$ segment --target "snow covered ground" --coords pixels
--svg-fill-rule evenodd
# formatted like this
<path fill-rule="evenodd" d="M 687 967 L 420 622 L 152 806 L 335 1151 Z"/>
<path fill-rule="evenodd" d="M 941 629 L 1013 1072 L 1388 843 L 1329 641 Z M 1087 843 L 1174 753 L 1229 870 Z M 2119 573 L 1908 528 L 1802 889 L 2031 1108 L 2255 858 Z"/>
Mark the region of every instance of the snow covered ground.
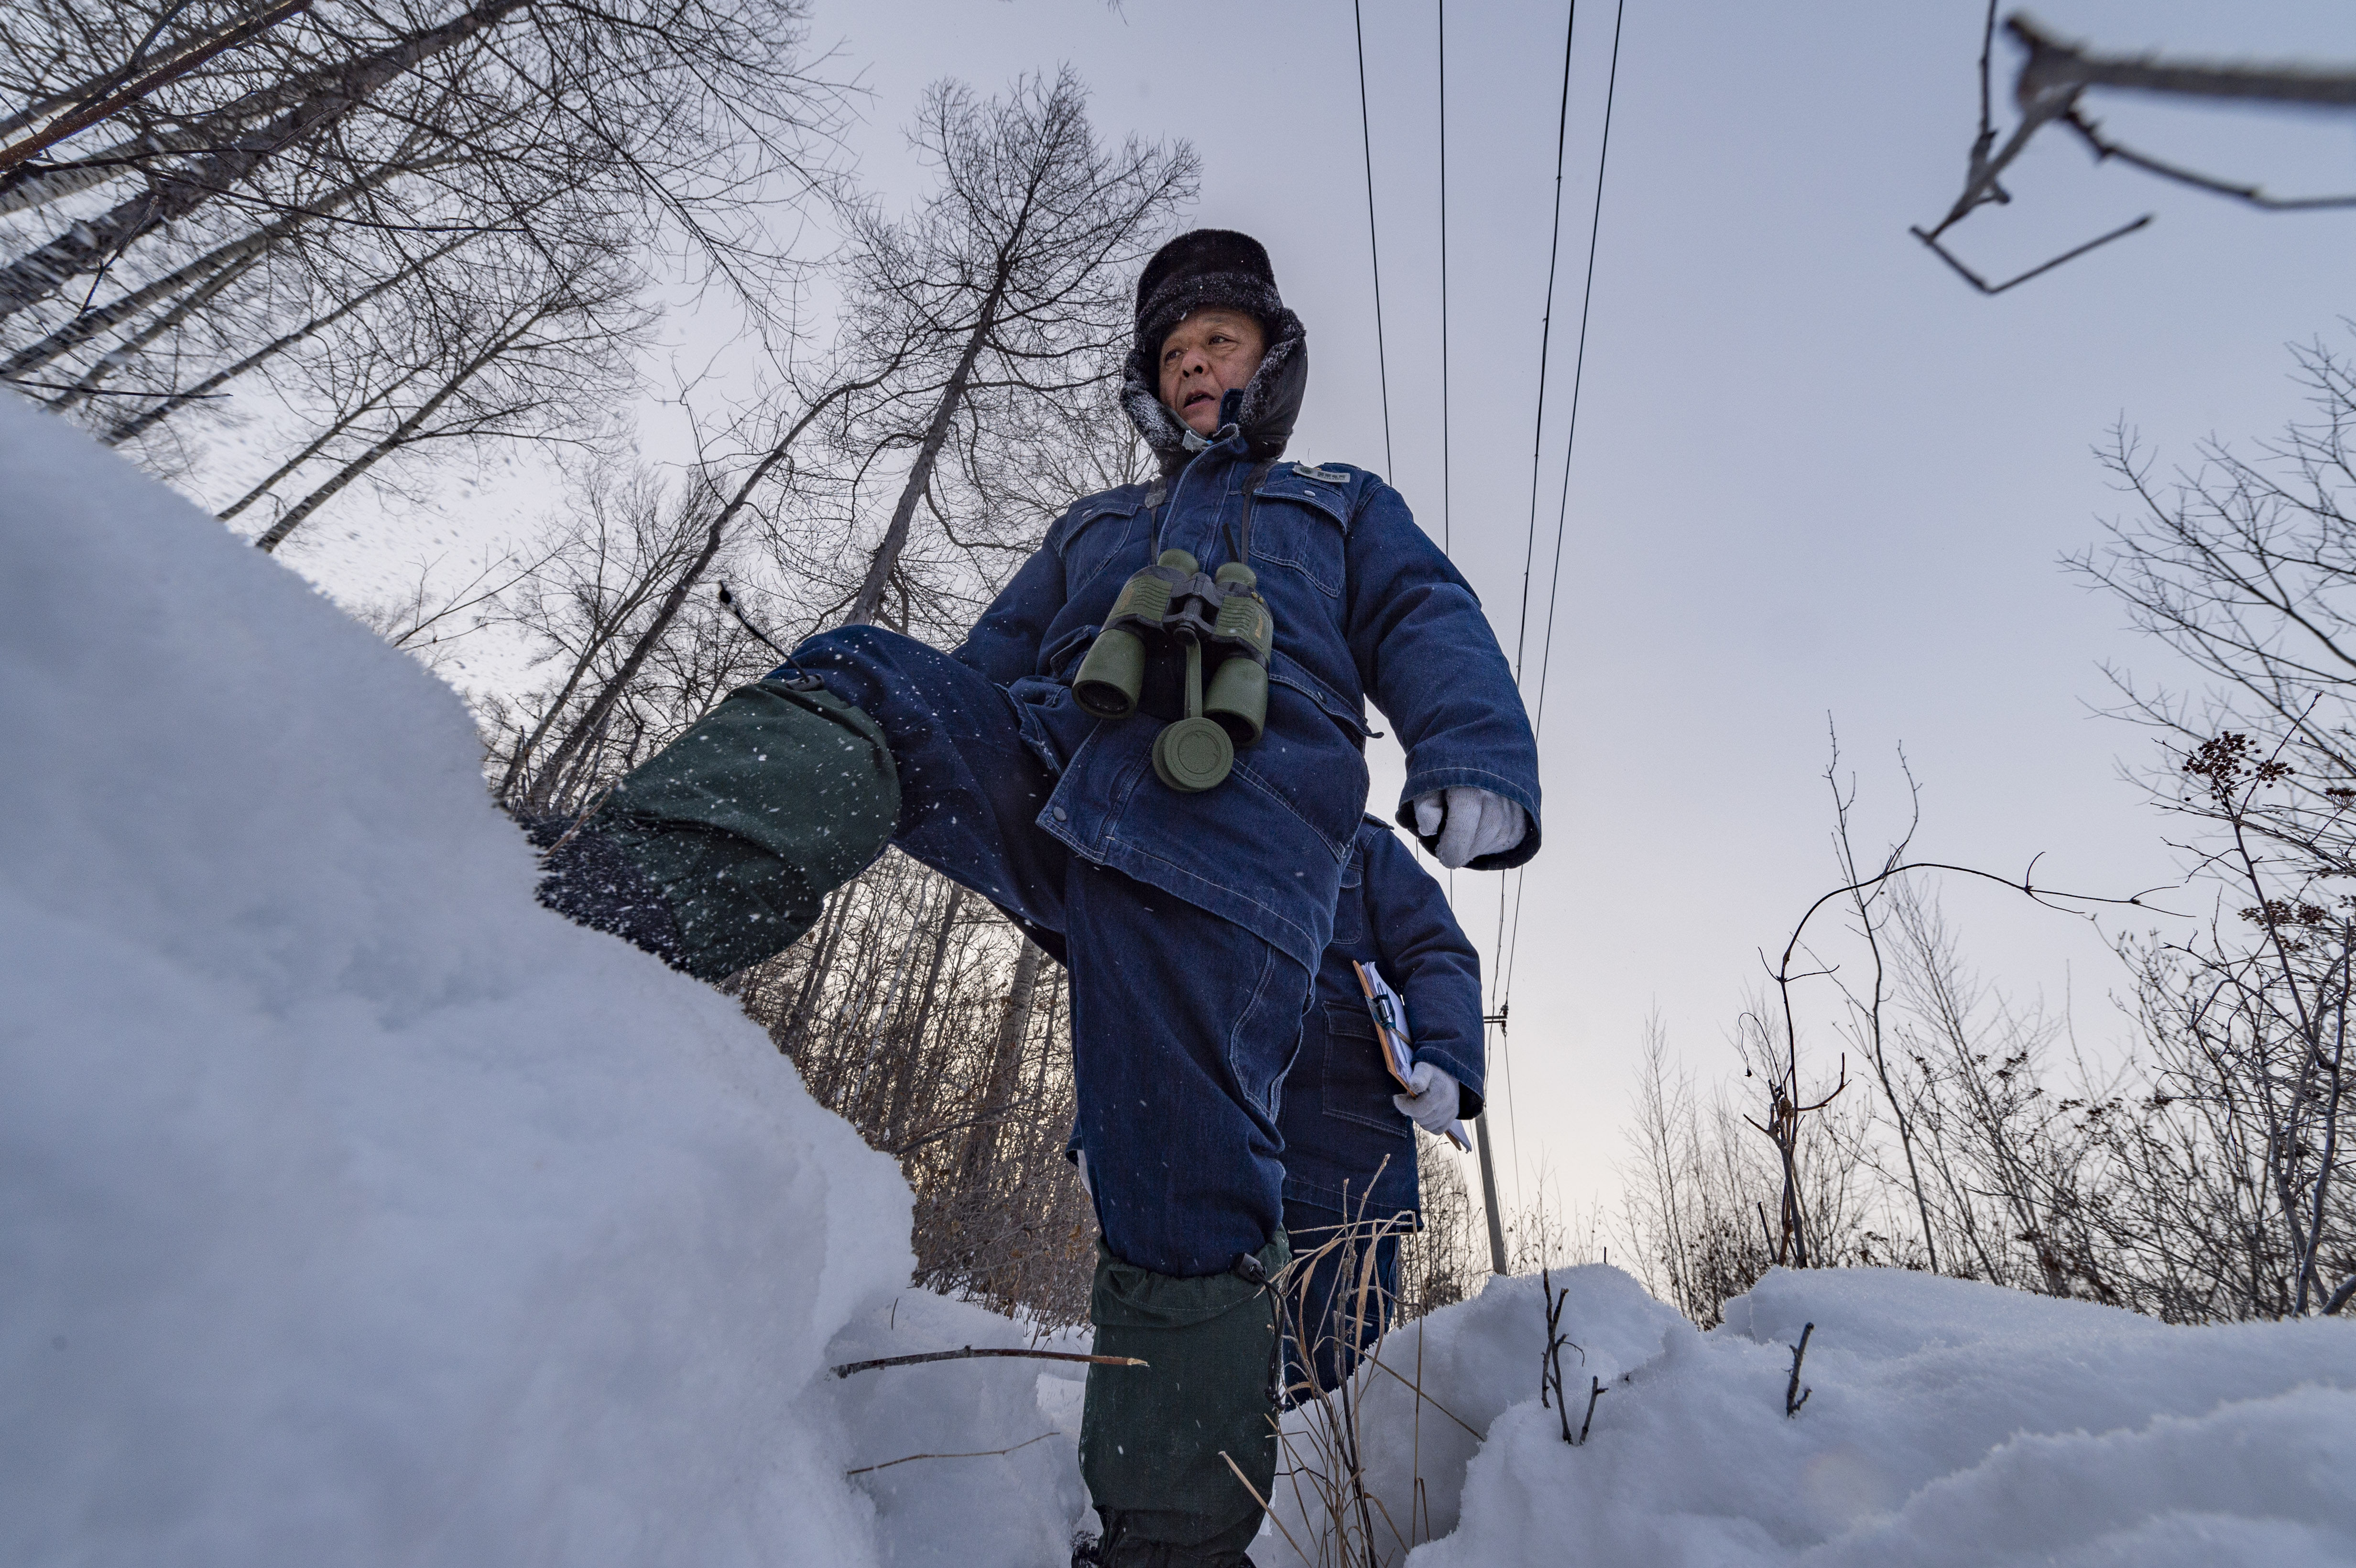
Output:
<path fill-rule="evenodd" d="M 1075 1470 L 1079 1368 L 986 1360 L 830 1377 L 831 1361 L 1025 1339 L 1014 1324 L 905 1287 L 907 1194 L 892 1166 L 810 1102 L 787 1064 L 723 997 L 532 904 L 528 851 L 483 798 L 469 722 L 448 690 L 210 520 L 15 399 L 0 396 L 0 1562 L 11 1564 L 793 1564 L 1053 1568 L 1087 1509 Z M 2356 1323 L 2175 1329 L 2109 1309 L 1895 1273 L 1774 1274 L 1705 1336 L 1610 1268 L 1568 1272 L 1566 1383 L 1605 1382 L 1589 1443 L 1570 1448 L 1536 1399 L 1543 1328 L 1537 1281 L 1512 1279 L 1392 1337 L 1358 1392 L 1372 1487 L 1420 1568 L 1565 1562 L 1587 1565 L 2356 1563 Z M 1320 1521 L 1280 1483 L 1278 1515 L 1254 1552 L 1264 1568 L 1315 1554 Z M 1789 1346 L 1810 1321 L 1806 1407 L 1784 1415 Z"/>
<path fill-rule="evenodd" d="M 1429 1568 L 1571 1563 L 1582 1568 L 1919 1568 L 2041 1564 L 2092 1568 L 2356 1565 L 2356 1325 L 2338 1321 L 2179 1329 L 2115 1309 L 1894 1271 L 1777 1272 L 1730 1307 L 1726 1327 L 1702 1334 L 1619 1270 L 1596 1265 L 1563 1272 L 1564 1378 L 1579 1429 L 1592 1377 L 1605 1384 L 1585 1446 L 1566 1446 L 1558 1417 L 1536 1398 L 1544 1330 L 1539 1280 L 1515 1277 L 1391 1336 L 1355 1391 L 1384 1562 Z M 881 1552 L 894 1568 L 994 1568 L 1056 1563 L 1058 1540 L 1087 1517 L 1076 1476 L 1079 1369 L 997 1360 L 862 1374 L 843 1385 L 853 1465 L 939 1453 L 856 1478 L 876 1497 Z M 1012 1324 L 912 1291 L 846 1328 L 834 1360 L 1025 1340 Z M 1252 1550 L 1260 1568 L 1337 1567 L 1313 1487 L 1280 1476 L 1276 1516 Z M 1799 1414 L 1784 1414 L 1794 1345 L 1812 1321 Z M 1287 1420 L 1291 1452 L 1315 1455 L 1309 1414 Z"/>
<path fill-rule="evenodd" d="M 1564 1352 L 1576 1429 L 1592 1375 L 1606 1383 L 1586 1445 L 1566 1446 L 1556 1416 L 1533 1400 L 1544 1329 L 1534 1281 L 1499 1282 L 1478 1301 L 1433 1317 L 1425 1387 L 1441 1401 L 1512 1398 L 1462 1481 L 1462 1525 L 1414 1558 L 1419 1568 L 1514 1563 L 1576 1563 L 1591 1568 L 1976 1564 L 2169 1565 L 2356 1563 L 2356 1324 L 2336 1321 L 2177 1328 L 2115 1309 L 1894 1271 L 1776 1272 L 1730 1307 L 1725 1328 L 1699 1334 L 1611 1269 L 1571 1271 L 1562 1331 L 1587 1349 L 1586 1363 Z M 1793 1346 L 1813 1321 L 1802 1386 L 1814 1391 L 1795 1417 L 1784 1413 Z M 1397 1490 L 1396 1406 L 1406 1401 L 1369 1391 L 1368 1420 L 1384 1415 Z M 1465 1356 L 1461 1319 L 1489 1313 L 1479 1357 Z M 1385 1360 L 1404 1368 L 1414 1356 L 1412 1332 L 1386 1346 Z"/>
<path fill-rule="evenodd" d="M 869 1506 L 849 1481 L 821 1360 L 829 1339 L 864 1302 L 905 1282 L 908 1198 L 892 1165 L 807 1097 L 790 1067 L 724 997 L 533 904 L 530 851 L 485 798 L 470 721 L 451 692 L 274 563 L 59 422 L 0 396 L 0 1563 L 744 1564 L 873 1562 Z"/>

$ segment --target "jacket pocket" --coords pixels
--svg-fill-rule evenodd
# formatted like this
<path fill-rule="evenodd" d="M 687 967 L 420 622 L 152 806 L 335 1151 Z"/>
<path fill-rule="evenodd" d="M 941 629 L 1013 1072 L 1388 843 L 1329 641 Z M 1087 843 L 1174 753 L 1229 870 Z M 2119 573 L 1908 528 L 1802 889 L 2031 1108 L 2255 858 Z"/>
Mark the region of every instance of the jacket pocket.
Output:
<path fill-rule="evenodd" d="M 1342 599 L 1345 584 L 1345 524 L 1338 510 L 1341 497 L 1304 480 L 1272 478 L 1257 492 L 1252 521 L 1251 552 L 1255 568 L 1276 565 L 1296 573 L 1330 599 Z"/>
<path fill-rule="evenodd" d="M 1360 873 L 1362 859 L 1355 847 L 1345 868 L 1334 912 L 1331 945 L 1346 947 L 1364 944 L 1368 937 L 1365 908 L 1365 898 Z"/>
<path fill-rule="evenodd" d="M 1305 697 L 1341 727 L 1361 740 L 1379 735 L 1365 720 L 1362 706 L 1353 706 L 1279 649 L 1270 651 L 1269 678 L 1272 683 L 1287 687 Z"/>
<path fill-rule="evenodd" d="M 1131 549 L 1142 517 L 1150 528 L 1151 514 L 1133 503 L 1107 505 L 1078 518 L 1065 538 L 1061 549 L 1065 566 L 1066 599 L 1077 597 L 1108 566 Z"/>
<path fill-rule="evenodd" d="M 1325 1002 L 1324 1008 L 1326 1060 L 1322 1063 L 1323 1112 L 1329 1117 L 1406 1141 L 1410 1125 L 1390 1102 L 1398 1086 L 1389 1074 L 1368 1012 L 1361 1003 Z"/>
<path fill-rule="evenodd" d="M 1019 732 L 1025 744 L 1052 773 L 1059 776 L 1098 721 L 1079 708 L 1067 685 L 1043 677 L 1026 677 L 1005 689 L 1015 711 Z"/>

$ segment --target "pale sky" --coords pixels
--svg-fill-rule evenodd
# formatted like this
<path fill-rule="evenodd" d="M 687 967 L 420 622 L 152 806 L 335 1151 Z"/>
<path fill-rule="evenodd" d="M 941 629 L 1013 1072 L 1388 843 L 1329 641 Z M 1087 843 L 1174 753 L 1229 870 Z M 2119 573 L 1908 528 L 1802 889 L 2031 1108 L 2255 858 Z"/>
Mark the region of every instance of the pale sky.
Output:
<path fill-rule="evenodd" d="M 2172 877 L 2159 822 L 2118 770 L 2153 756 L 2147 737 L 2091 713 L 2107 659 L 2165 675 L 2164 661 L 2056 564 L 2119 508 L 2089 450 L 2122 417 L 2172 457 L 2203 436 L 2264 437 L 2297 409 L 2285 344 L 2341 335 L 2355 216 L 2265 216 L 2110 168 L 2049 132 L 2010 180 L 2016 205 L 1976 216 L 1954 242 L 1993 274 L 2013 271 L 2148 210 L 2151 229 L 1994 301 L 1976 296 L 1907 236 L 1954 198 L 1975 122 L 1979 8 L 1972 0 L 1766 6 L 1701 0 L 1628 0 L 1542 736 L 1547 846 L 1528 873 L 1514 989 L 1511 1093 L 1494 1094 L 1509 1202 L 1534 1197 L 1542 1167 L 1574 1202 L 1612 1189 L 1644 1020 L 1656 1010 L 1683 1061 L 1706 1077 L 1729 1070 L 1731 1019 L 1802 909 L 1834 883 L 1824 782 L 1828 714 L 1862 783 L 1866 851 L 1904 806 L 1892 758 L 1902 743 L 1924 788 L 1921 852 L 2013 873 L 2041 852 L 2040 881 L 2124 893 Z M 1203 197 L 1189 220 L 1258 235 L 1309 336 L 1312 373 L 1294 456 L 1386 472 L 1475 584 L 1512 657 L 1520 611 L 1565 13 L 1558 4 L 1449 7 L 1449 450 L 1453 485 L 1443 502 L 1435 5 L 1366 0 L 1365 20 L 1394 453 L 1385 457 L 1351 7 L 1340 0 L 1103 5 L 1100 0 L 819 0 L 816 21 L 873 91 L 854 141 L 864 179 L 897 207 L 917 179 L 899 131 L 927 81 L 956 74 L 985 91 L 1068 60 L 1090 84 L 1102 133 L 1190 137 L 1204 156 Z M 2338 5 L 2043 2 L 2034 13 L 2053 30 L 2112 49 L 2356 61 L 2356 18 Z M 1580 5 L 1526 679 L 1535 702 L 1612 14 L 1608 0 Z M 2356 189 L 2356 117 L 2159 111 L 2110 99 L 2096 113 L 2164 154 L 2295 191 Z M 2071 1003 L 2083 1042 L 2123 1037 L 2106 934 L 2003 893 L 1953 888 L 1946 900 L 1976 963 L 2021 996 Z M 1460 873 L 1455 896 L 1485 958 L 1492 949 L 1498 878 Z M 1387 814 L 1400 776 L 1395 752 L 1377 760 L 1375 810 Z"/>

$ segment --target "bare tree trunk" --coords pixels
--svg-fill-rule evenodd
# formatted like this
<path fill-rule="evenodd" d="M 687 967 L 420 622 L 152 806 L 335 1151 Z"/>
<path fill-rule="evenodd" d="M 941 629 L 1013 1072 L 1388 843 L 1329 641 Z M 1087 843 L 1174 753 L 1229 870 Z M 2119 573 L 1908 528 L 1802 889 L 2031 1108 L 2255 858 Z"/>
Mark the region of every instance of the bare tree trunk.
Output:
<path fill-rule="evenodd" d="M 261 254 L 258 251 L 224 266 L 170 309 L 158 315 L 155 319 L 115 347 L 100 356 L 67 390 L 49 400 L 49 406 L 61 411 L 85 400 L 119 369 L 129 363 L 150 344 L 181 325 L 260 262 Z"/>
<path fill-rule="evenodd" d="M 841 1107 L 843 1114 L 857 1119 L 867 1085 L 905 976 L 921 919 L 921 910 L 917 918 L 910 921 L 907 934 L 902 943 L 891 982 L 882 999 L 864 1051 L 859 1074 Z M 922 901 L 926 891 L 920 884 L 917 898 Z"/>
<path fill-rule="evenodd" d="M 223 385 L 294 347 L 387 291 L 422 273 L 425 269 L 466 242 L 464 237 L 443 246 L 359 293 L 323 316 L 316 317 L 296 330 L 278 336 L 245 357 L 133 417 L 118 421 L 101 440 L 112 447 L 145 433 L 191 402 L 205 398 Z"/>
<path fill-rule="evenodd" d="M 782 1029 L 772 1032 L 780 1052 L 798 1061 L 798 1051 L 808 1029 L 812 1004 L 830 965 L 847 921 L 856 883 L 847 885 L 834 894 L 830 921 L 825 927 L 796 993 L 796 1000 L 780 1022 Z"/>
<path fill-rule="evenodd" d="M 430 418 L 473 379 L 511 349 L 532 327 L 566 307 L 562 302 L 552 301 L 533 311 L 527 318 L 469 359 L 455 375 L 392 430 L 304 498 L 255 539 L 256 548 L 273 552 L 299 525 L 334 496 L 387 455 L 409 443 Z"/>
<path fill-rule="evenodd" d="M 852 625 L 873 624 L 881 607 L 887 585 L 904 552 L 916 508 L 930 485 L 937 459 L 967 396 L 975 365 L 997 325 L 997 313 L 1006 283 L 1003 260 L 1001 273 L 983 304 L 959 358 L 937 403 L 885 533 L 871 559 L 868 572 L 844 624 Z"/>
<path fill-rule="evenodd" d="M 925 978 L 910 1023 L 904 1032 L 913 1039 L 921 1039 L 937 994 L 938 984 L 947 952 L 968 891 L 962 885 L 951 882 Z"/>
<path fill-rule="evenodd" d="M 206 145 L 211 138 L 197 133 L 182 132 L 171 133 L 145 133 L 108 147 L 79 164 L 52 168 L 19 169 L 0 177 L 0 217 L 50 205 L 120 178 L 124 165 L 135 159 L 155 157 Z"/>
<path fill-rule="evenodd" d="M 920 1096 L 925 1068 L 924 1041 L 938 990 L 941 973 L 967 893 L 963 886 L 950 881 L 924 979 L 914 1006 L 904 1010 L 904 1022 L 894 1030 L 900 1043 L 891 1094 L 886 1097 L 886 1113 L 878 1122 L 883 1147 L 896 1148 L 902 1145 L 911 1104 Z"/>
<path fill-rule="evenodd" d="M 0 363 L 0 375 L 15 376 L 45 367 L 104 331 L 131 318 L 141 311 L 259 253 L 271 242 L 272 229 L 264 229 L 220 247 L 149 283 L 98 307 L 85 311 Z"/>
<path fill-rule="evenodd" d="M 27 103 L 16 112 L 0 118 L 0 135 L 16 134 L 65 107 L 107 91 L 121 79 L 122 69 L 119 66 L 98 73 L 48 97 Z"/>
<path fill-rule="evenodd" d="M 284 219 L 228 242 L 171 272 L 99 307 L 85 310 L 0 364 L 0 375 L 15 376 L 47 365 L 156 303 L 257 259 L 267 250 L 382 185 L 412 166 L 390 161 L 367 178 L 350 184 L 321 198 L 311 212 Z"/>
<path fill-rule="evenodd" d="M 1023 1063 L 1023 1051 L 1044 953 L 1038 945 L 1025 938 L 1016 962 L 1012 982 L 1001 1014 L 983 1084 L 981 1112 L 994 1104 L 1003 1104 L 1013 1098 Z M 969 1132 L 958 1161 L 960 1187 L 979 1186 L 997 1144 L 998 1126 L 995 1120 L 981 1115 Z"/>
<path fill-rule="evenodd" d="M 282 0 L 281 4 L 260 16 L 230 27 L 205 39 L 192 40 L 179 52 L 136 80 L 112 91 L 112 82 L 102 78 L 95 91 L 104 94 L 60 116 L 38 131 L 0 150 L 0 171 L 19 165 L 44 149 L 101 122 L 228 49 L 247 41 L 310 6 L 315 0 Z M 119 80 L 123 72 L 111 73 Z"/>
<path fill-rule="evenodd" d="M 245 181 L 277 154 L 330 127 L 388 82 L 524 8 L 529 0 L 481 0 L 460 16 L 439 27 L 415 34 L 335 72 L 334 83 L 259 129 L 236 137 L 220 150 L 196 161 L 186 172 L 157 176 L 148 190 L 125 199 L 95 219 L 75 224 L 56 239 L 0 269 L 0 321 L 48 300 L 75 277 L 99 271 L 135 241 L 196 210 L 211 197 Z"/>

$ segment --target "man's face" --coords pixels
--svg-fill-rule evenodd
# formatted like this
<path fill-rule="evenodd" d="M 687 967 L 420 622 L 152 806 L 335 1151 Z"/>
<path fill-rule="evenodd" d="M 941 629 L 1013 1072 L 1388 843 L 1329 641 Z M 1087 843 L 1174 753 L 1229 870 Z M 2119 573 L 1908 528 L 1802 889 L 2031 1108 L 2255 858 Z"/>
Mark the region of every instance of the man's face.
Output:
<path fill-rule="evenodd" d="M 1205 307 L 1189 315 L 1169 332 L 1162 346 L 1159 371 L 1160 400 L 1196 433 L 1210 436 L 1216 428 L 1219 406 L 1225 392 L 1245 387 L 1264 357 L 1267 335 L 1256 318 L 1246 313 L 1222 307 Z"/>

